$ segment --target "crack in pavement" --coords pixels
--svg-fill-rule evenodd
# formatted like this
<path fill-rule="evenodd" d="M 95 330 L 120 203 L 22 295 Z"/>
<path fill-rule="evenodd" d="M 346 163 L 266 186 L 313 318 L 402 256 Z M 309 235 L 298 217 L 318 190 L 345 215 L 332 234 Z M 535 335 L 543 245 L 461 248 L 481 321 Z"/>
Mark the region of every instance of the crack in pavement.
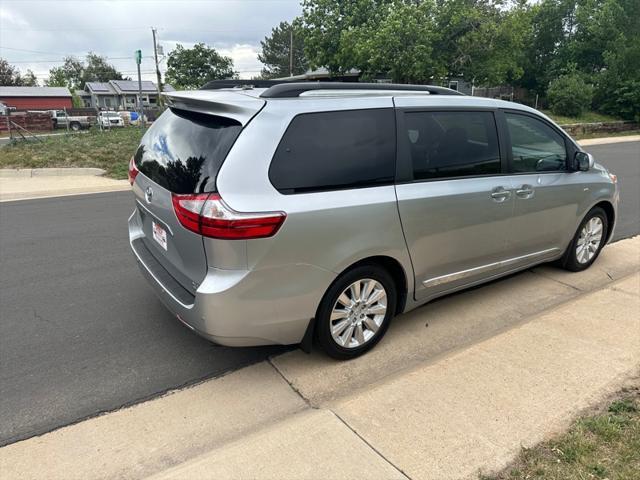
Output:
<path fill-rule="evenodd" d="M 377 449 L 362 436 L 353 428 L 338 414 L 334 411 L 330 409 L 325 409 L 331 413 L 339 420 L 355 435 L 387 463 L 391 466 L 406 478 L 406 479 L 411 480 L 411 479 L 402 469 L 397 466 L 387 458 Z"/>
<path fill-rule="evenodd" d="M 288 379 L 272 361 L 273 356 L 269 356 L 266 360 L 269 364 L 288 385 L 303 401 L 310 408 L 315 410 L 319 410 L 320 408 L 314 404 L 302 394 L 298 388 L 294 386 L 292 382 Z"/>

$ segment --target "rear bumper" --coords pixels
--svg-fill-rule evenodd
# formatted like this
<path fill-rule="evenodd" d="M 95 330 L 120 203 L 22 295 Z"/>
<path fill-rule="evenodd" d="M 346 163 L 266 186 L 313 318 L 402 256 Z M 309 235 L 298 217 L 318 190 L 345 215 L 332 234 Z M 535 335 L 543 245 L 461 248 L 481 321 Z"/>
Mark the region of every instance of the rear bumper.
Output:
<path fill-rule="evenodd" d="M 295 344 L 302 340 L 309 322 L 314 315 L 322 296 L 335 277 L 334 273 L 309 265 L 290 265 L 254 270 L 224 270 L 210 267 L 204 279 L 197 289 L 195 295 L 185 289 L 159 264 L 145 247 L 135 211 L 129 220 L 130 244 L 140 269 L 162 302 L 185 325 L 200 335 L 220 345 L 233 346 L 251 346 L 277 344 Z"/>

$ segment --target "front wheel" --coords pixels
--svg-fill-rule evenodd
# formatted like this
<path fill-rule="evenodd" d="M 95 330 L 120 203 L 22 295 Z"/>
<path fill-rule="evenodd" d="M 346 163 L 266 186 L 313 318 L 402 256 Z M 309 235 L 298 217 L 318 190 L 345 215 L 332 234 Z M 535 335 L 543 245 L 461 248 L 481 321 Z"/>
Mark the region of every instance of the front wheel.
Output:
<path fill-rule="evenodd" d="M 561 266 L 570 271 L 576 272 L 584 270 L 591 266 L 600 253 L 605 242 L 608 230 L 608 219 L 604 210 L 599 207 L 595 207 L 587 213 L 579 227 L 561 262 Z"/>
<path fill-rule="evenodd" d="M 385 269 L 376 265 L 363 265 L 350 270 L 337 279 L 328 290 L 322 300 L 316 316 L 316 332 L 318 343 L 329 356 L 338 359 L 351 359 L 363 354 L 375 346 L 385 333 L 395 312 L 397 295 L 397 290 L 393 279 Z"/>

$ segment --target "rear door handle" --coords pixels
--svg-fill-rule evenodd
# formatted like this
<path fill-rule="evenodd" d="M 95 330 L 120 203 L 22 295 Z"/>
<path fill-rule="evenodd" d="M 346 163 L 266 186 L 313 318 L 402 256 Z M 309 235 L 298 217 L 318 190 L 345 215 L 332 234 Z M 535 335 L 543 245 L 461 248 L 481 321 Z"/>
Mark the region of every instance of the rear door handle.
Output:
<path fill-rule="evenodd" d="M 512 193 L 508 190 L 504 189 L 504 187 L 500 186 L 496 187 L 492 190 L 491 196 L 494 200 L 498 202 L 502 202 L 509 198 L 509 197 Z"/>
<path fill-rule="evenodd" d="M 525 184 L 516 190 L 516 194 L 519 198 L 523 198 L 525 199 L 530 198 L 533 196 L 534 192 L 533 186 Z"/>

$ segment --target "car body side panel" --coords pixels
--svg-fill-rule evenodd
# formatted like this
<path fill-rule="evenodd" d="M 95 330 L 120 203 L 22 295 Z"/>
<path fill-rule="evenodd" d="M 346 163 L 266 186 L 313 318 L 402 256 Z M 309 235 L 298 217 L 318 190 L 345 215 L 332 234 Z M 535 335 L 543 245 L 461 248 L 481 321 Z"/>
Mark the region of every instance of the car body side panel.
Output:
<path fill-rule="evenodd" d="M 290 264 L 308 264 L 338 274 L 353 264 L 369 256 L 388 256 L 398 261 L 405 271 L 411 290 L 413 289 L 411 268 L 397 209 L 395 190 L 393 185 L 288 195 L 279 193 L 269 181 L 268 170 L 274 153 L 288 125 L 295 116 L 302 113 L 345 110 L 344 98 L 326 99 L 305 98 L 270 102 L 247 126 L 236 142 L 218 176 L 218 189 L 223 199 L 235 210 L 246 212 L 269 211 L 285 211 L 288 217 L 274 238 L 247 241 L 248 269 L 257 270 Z M 393 108 L 391 97 L 349 99 L 348 109 Z M 315 313 L 316 305 L 310 306 L 311 316 Z"/>
<path fill-rule="evenodd" d="M 507 249 L 510 255 L 516 256 L 551 248 L 558 250 L 558 257 L 562 254 L 573 237 L 579 224 L 592 206 L 605 199 L 614 205 L 615 188 L 599 171 L 593 170 L 586 172 L 573 172 L 521 175 L 515 175 L 510 178 L 516 190 L 524 184 L 533 186 L 533 196 L 529 198 L 520 198 L 516 195 L 513 224 Z"/>
<path fill-rule="evenodd" d="M 612 184 L 608 171 L 603 166 L 596 164 L 592 169 L 586 172 L 574 172 L 568 180 L 571 182 L 581 186 L 583 190 L 588 187 L 588 192 L 584 196 L 578 205 L 573 227 L 568 233 L 566 240 L 567 245 L 575 233 L 580 223 L 591 208 L 599 203 L 604 202 L 610 203 L 614 211 L 614 224 L 609 226 L 609 239 L 611 239 L 617 216 L 617 212 L 619 200 L 619 195 L 618 184 Z"/>
<path fill-rule="evenodd" d="M 563 252 L 568 242 L 567 238 L 573 236 L 574 231 L 573 227 L 579 206 L 585 195 L 582 185 L 570 181 L 572 173 L 560 172 L 554 173 L 512 175 L 510 179 L 514 187 L 514 195 L 515 203 L 511 229 L 508 237 L 507 254 L 514 257 L 556 248 L 558 255 Z M 532 193 L 528 195 L 517 195 L 525 188 L 530 188 Z"/>
<path fill-rule="evenodd" d="M 490 177 L 411 183 L 397 186 L 398 203 L 405 235 L 415 271 L 415 299 L 427 298 L 460 284 L 468 282 L 468 276 L 462 276 L 458 279 L 445 276 L 505 260 L 506 240 L 510 230 L 513 207 L 513 196 L 499 202 L 491 197 L 492 189 L 501 186 L 507 191 L 511 188 L 508 177 L 497 176 Z"/>

